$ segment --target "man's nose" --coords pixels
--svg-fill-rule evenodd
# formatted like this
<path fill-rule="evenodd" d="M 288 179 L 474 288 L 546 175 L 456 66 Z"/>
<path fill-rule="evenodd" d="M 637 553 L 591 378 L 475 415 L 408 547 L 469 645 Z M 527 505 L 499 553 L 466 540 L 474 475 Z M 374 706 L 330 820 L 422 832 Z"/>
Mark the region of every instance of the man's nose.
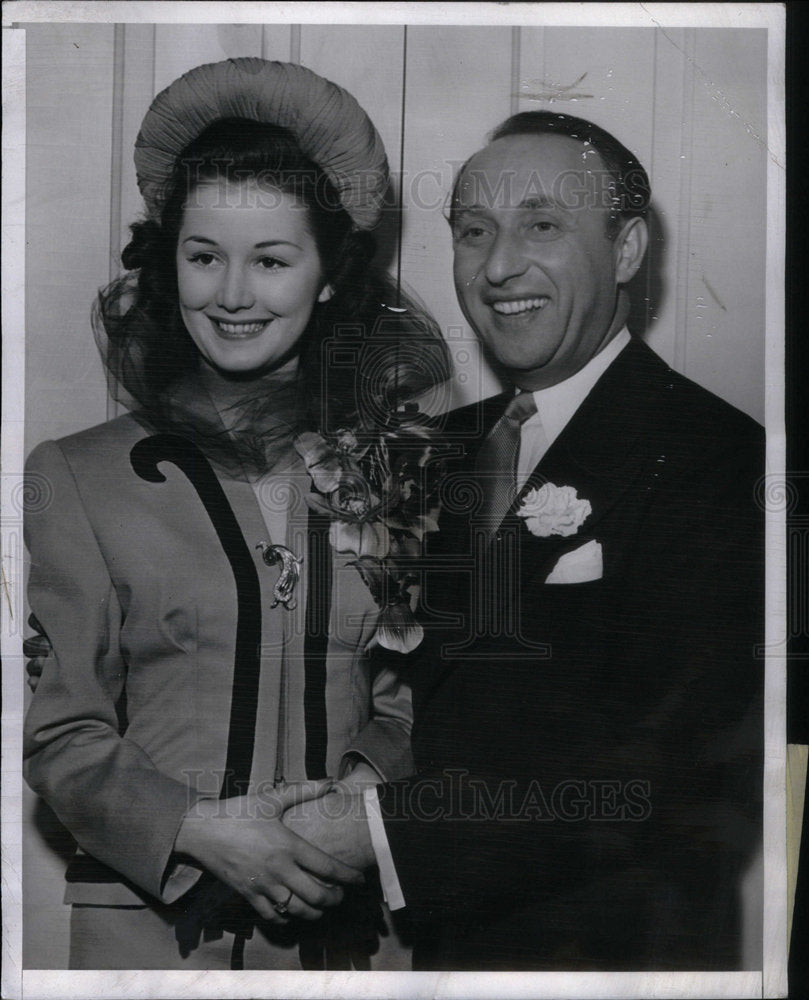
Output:
<path fill-rule="evenodd" d="M 490 284 L 501 285 L 510 279 L 522 275 L 528 267 L 528 261 L 523 253 L 519 240 L 513 234 L 500 231 L 491 247 L 485 266 L 485 275 Z"/>
<path fill-rule="evenodd" d="M 231 312 L 249 308 L 254 304 L 254 296 L 251 289 L 249 278 L 242 267 L 235 265 L 229 265 L 224 272 L 217 293 L 217 304 L 225 310 Z"/>

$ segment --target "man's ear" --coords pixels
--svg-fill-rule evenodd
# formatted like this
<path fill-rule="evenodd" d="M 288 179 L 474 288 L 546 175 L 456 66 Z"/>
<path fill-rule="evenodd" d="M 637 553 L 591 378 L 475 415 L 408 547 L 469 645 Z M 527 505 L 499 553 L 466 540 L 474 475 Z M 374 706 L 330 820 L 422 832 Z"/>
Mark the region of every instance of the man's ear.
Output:
<path fill-rule="evenodd" d="M 616 280 L 618 284 L 625 284 L 636 274 L 643 260 L 648 244 L 648 227 L 642 218 L 637 217 L 627 221 L 615 239 L 616 265 Z"/>
<path fill-rule="evenodd" d="M 334 293 L 334 289 L 330 284 L 326 284 L 321 291 L 316 302 L 321 303 L 325 303 L 333 297 Z"/>

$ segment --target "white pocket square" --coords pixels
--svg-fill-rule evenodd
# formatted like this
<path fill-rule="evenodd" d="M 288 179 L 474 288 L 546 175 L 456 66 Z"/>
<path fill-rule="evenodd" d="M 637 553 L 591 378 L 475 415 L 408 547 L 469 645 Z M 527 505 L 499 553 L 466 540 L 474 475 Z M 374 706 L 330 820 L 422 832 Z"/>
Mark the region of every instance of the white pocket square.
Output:
<path fill-rule="evenodd" d="M 579 548 L 562 555 L 545 581 L 546 584 L 573 584 L 594 581 L 602 578 L 603 574 L 602 548 L 599 542 L 592 540 Z"/>

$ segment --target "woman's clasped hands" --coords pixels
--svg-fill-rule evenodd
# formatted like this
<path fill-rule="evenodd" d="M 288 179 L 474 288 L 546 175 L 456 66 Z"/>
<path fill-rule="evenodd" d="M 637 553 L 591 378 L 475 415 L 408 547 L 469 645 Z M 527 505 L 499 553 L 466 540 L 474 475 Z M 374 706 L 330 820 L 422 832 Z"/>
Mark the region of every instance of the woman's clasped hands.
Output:
<path fill-rule="evenodd" d="M 328 779 L 290 784 L 228 799 L 199 799 L 185 817 L 175 843 L 175 852 L 188 856 L 248 901 L 263 919 L 282 925 L 292 918 L 317 921 L 326 909 L 337 905 L 343 900 L 343 885 L 358 885 L 365 881 L 361 872 L 329 856 L 288 829 L 281 820 L 285 811 L 304 802 L 320 799 L 332 790 L 334 783 Z"/>

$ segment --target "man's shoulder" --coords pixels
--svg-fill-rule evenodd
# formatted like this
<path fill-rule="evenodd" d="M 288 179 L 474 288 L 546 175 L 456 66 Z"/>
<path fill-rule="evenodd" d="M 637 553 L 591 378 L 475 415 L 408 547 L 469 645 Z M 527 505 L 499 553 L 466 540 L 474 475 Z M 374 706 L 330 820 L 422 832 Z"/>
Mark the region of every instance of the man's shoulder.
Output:
<path fill-rule="evenodd" d="M 675 369 L 642 341 L 634 338 L 602 378 L 605 395 L 614 394 L 617 406 L 637 409 L 648 422 L 649 429 L 675 436 L 695 437 L 703 445 L 711 440 L 727 442 L 735 440 L 750 442 L 763 439 L 764 429 L 752 417 Z"/>
<path fill-rule="evenodd" d="M 435 435 L 443 444 L 448 445 L 459 442 L 470 443 L 483 438 L 504 411 L 508 401 L 513 396 L 513 390 L 505 390 L 498 394 L 448 411 L 435 420 Z"/>

